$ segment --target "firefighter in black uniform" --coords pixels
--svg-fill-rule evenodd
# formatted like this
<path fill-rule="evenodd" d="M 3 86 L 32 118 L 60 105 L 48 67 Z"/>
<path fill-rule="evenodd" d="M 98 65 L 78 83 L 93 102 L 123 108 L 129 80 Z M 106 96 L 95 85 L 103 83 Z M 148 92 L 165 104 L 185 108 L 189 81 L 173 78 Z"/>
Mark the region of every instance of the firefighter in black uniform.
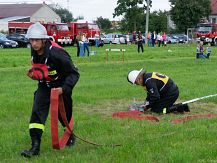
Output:
<path fill-rule="evenodd" d="M 74 66 L 68 53 L 62 49 L 52 46 L 46 31 L 45 27 L 39 23 L 35 23 L 29 27 L 26 37 L 30 40 L 31 45 L 32 67 L 29 71 L 27 75 L 31 78 L 38 81 L 38 87 L 34 95 L 34 103 L 32 109 L 32 114 L 30 119 L 29 130 L 32 142 L 32 147 L 28 150 L 21 151 L 21 155 L 25 157 L 30 157 L 35 155 L 39 155 L 40 149 L 41 137 L 44 130 L 46 120 L 49 112 L 51 87 L 58 89 L 59 94 L 62 94 L 64 102 L 66 114 L 68 122 L 70 122 L 72 115 L 72 104 L 73 102 L 71 97 L 72 93 L 72 90 L 76 84 L 79 78 L 79 74 L 78 69 Z M 66 145 L 70 146 L 74 144 L 75 140 L 74 136 L 71 135 Z M 61 118 L 59 117 L 61 123 L 65 128 L 65 126 Z"/>
<path fill-rule="evenodd" d="M 154 72 L 150 73 L 146 73 L 145 70 L 141 69 L 140 71 L 136 70 L 130 71 L 128 75 L 128 80 L 130 83 L 142 86 L 146 91 L 147 89 L 147 96 L 146 101 L 143 106 L 144 110 L 151 109 L 151 111 L 158 113 L 164 113 L 164 114 L 172 112 L 180 112 L 189 111 L 187 105 L 183 106 L 173 107 L 176 105 L 173 105 L 177 99 L 179 95 L 179 90 L 177 86 L 168 76 Z"/>

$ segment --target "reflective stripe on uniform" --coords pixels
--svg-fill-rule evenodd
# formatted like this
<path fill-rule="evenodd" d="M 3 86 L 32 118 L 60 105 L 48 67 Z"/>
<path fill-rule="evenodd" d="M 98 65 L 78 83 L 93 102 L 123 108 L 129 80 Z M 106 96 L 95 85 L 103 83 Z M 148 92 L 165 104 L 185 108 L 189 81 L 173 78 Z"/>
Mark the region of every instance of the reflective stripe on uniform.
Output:
<path fill-rule="evenodd" d="M 43 124 L 35 123 L 30 123 L 29 125 L 29 129 L 38 128 L 36 129 L 41 129 L 43 132 L 45 127 Z"/>
<path fill-rule="evenodd" d="M 166 114 L 166 108 L 163 108 L 163 114 Z"/>
<path fill-rule="evenodd" d="M 57 71 L 55 70 L 51 71 L 50 72 L 49 70 L 48 75 L 56 75 L 57 73 Z"/>
<path fill-rule="evenodd" d="M 169 79 L 169 77 L 165 75 L 154 72 L 153 71 L 152 76 L 151 78 L 159 80 L 163 82 L 165 86 L 166 83 L 167 85 L 167 83 Z"/>

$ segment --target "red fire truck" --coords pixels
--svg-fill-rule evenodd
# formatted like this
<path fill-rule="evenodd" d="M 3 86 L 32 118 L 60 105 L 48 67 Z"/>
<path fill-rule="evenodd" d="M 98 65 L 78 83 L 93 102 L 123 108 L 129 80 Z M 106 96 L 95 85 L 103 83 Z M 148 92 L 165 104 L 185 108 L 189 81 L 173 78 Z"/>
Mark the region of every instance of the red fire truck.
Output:
<path fill-rule="evenodd" d="M 100 30 L 97 24 L 85 22 L 86 23 L 80 22 L 71 22 L 69 23 L 42 23 L 45 27 L 49 36 L 56 42 L 59 44 L 74 44 L 74 42 L 75 36 L 79 34 L 80 33 L 86 33 L 89 40 L 90 44 L 94 45 L 95 43 L 95 36 L 98 35 L 99 37 L 100 33 Z M 27 31 L 30 25 L 34 24 L 30 22 L 9 22 L 8 24 L 8 28 L 9 34 L 14 33 L 21 33 L 26 34 Z"/>
<path fill-rule="evenodd" d="M 87 34 L 87 37 L 90 43 L 90 44 L 94 45 L 95 43 L 95 41 L 96 37 L 94 36 L 100 36 L 100 30 L 97 24 L 93 23 L 83 22 L 70 22 L 69 24 L 68 22 L 69 29 L 72 33 L 72 34 L 74 37 L 80 33 L 82 34 L 85 33 Z"/>
<path fill-rule="evenodd" d="M 43 27 L 44 25 L 46 29 L 48 34 L 53 40 L 59 44 L 72 44 L 74 38 L 66 23 L 42 23 Z M 34 23 L 28 22 L 9 22 L 8 24 L 9 34 L 12 33 L 21 33 L 25 34 L 27 31 L 29 26 Z"/>
<path fill-rule="evenodd" d="M 204 41 L 202 42 L 207 43 L 209 42 L 214 45 L 216 45 L 217 41 L 217 24 L 214 24 L 207 22 L 203 23 L 199 23 L 197 26 L 196 34 L 197 38 L 197 41 Z"/>

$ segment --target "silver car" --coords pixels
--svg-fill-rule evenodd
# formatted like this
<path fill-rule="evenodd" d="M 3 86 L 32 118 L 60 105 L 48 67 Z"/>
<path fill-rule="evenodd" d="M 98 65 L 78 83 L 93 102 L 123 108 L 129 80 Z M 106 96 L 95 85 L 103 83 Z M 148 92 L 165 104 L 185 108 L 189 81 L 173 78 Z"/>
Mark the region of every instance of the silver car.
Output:
<path fill-rule="evenodd" d="M 115 34 L 106 34 L 108 35 L 104 34 L 102 34 L 100 35 L 102 42 L 103 40 L 104 44 L 118 44 L 119 43 L 119 39 L 115 38 Z"/>

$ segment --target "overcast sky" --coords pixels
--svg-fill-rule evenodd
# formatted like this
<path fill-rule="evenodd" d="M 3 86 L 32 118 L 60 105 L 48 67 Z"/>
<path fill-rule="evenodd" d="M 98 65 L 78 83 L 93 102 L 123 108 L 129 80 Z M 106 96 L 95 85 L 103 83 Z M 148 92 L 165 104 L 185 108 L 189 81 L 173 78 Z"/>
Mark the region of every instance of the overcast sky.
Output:
<path fill-rule="evenodd" d="M 89 20 L 94 20 L 98 17 L 102 16 L 104 18 L 110 18 L 108 19 L 113 20 L 113 15 L 114 9 L 117 5 L 117 0 L 7 0 L 0 0 L 0 3 L 20 3 L 24 2 L 31 3 L 39 3 L 44 1 L 48 4 L 53 3 L 57 3 L 63 7 L 69 9 L 73 13 L 73 17 L 75 18 L 80 15 L 80 16 L 84 16 L 85 20 L 91 21 Z M 168 11 L 170 8 L 170 6 L 168 0 L 152 0 L 152 6 L 151 11 L 155 10 L 159 10 L 159 9 Z M 115 18 L 116 21 L 118 18 Z"/>

